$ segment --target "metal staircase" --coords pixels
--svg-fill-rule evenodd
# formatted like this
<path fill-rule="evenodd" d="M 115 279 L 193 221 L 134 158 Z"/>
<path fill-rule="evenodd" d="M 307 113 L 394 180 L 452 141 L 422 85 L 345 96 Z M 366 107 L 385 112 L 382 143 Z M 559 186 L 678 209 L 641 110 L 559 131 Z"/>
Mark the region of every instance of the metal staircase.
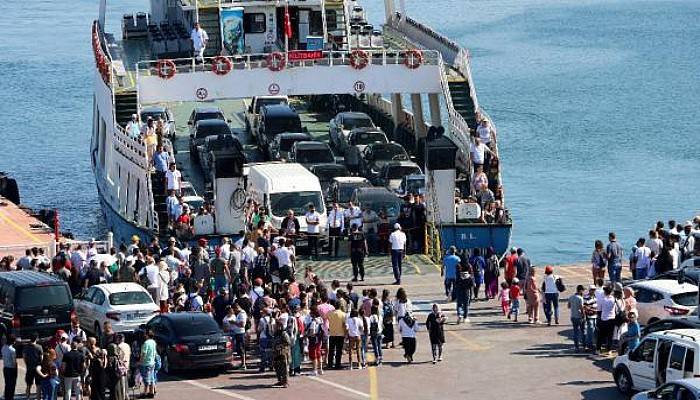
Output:
<path fill-rule="evenodd" d="M 114 95 L 115 107 L 115 117 L 116 121 L 120 126 L 125 127 L 127 123 L 131 120 L 132 115 L 138 113 L 137 93 L 135 89 L 126 90 L 116 91 Z"/>
<path fill-rule="evenodd" d="M 163 180 L 159 178 L 159 175 L 155 173 L 150 174 L 154 212 L 157 218 L 154 222 L 154 228 L 157 223 L 157 229 L 158 235 L 162 237 L 168 235 L 168 220 L 165 189 Z"/>
<path fill-rule="evenodd" d="M 328 33 L 332 36 L 339 47 L 340 50 L 347 50 L 349 47 L 348 35 L 349 33 L 348 29 L 349 23 L 347 16 L 347 10 L 345 9 L 343 0 L 325 0 L 325 12 L 328 29 Z M 335 21 L 335 29 L 331 29 L 334 23 Z"/>
<path fill-rule="evenodd" d="M 469 81 L 459 73 L 453 70 L 451 70 L 447 77 L 448 88 L 451 95 L 455 111 L 460 114 L 471 128 L 476 128 L 476 124 L 475 105 L 470 93 Z"/>
<path fill-rule="evenodd" d="M 206 31 L 209 39 L 205 50 L 204 55 L 208 57 L 215 56 L 221 54 L 221 45 L 220 12 L 218 5 L 208 6 L 199 8 L 199 19 L 200 27 Z"/>

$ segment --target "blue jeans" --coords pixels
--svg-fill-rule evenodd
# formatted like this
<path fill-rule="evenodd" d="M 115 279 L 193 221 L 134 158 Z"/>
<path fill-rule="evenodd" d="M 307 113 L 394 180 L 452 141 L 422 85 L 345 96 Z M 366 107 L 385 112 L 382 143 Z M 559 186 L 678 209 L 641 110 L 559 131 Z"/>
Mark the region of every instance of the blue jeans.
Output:
<path fill-rule="evenodd" d="M 445 295 L 451 297 L 454 301 L 453 289 L 453 287 L 455 283 L 455 278 L 445 278 L 444 282 L 445 290 Z"/>
<path fill-rule="evenodd" d="M 513 314 L 516 321 L 519 313 L 520 300 L 518 299 L 512 299 L 510 303 L 509 317 Z"/>
<path fill-rule="evenodd" d="M 546 318 L 548 323 L 551 323 L 552 317 L 552 307 L 553 309 L 554 321 L 558 323 L 559 315 L 559 293 L 545 293 L 545 301 L 544 310 Z"/>
<path fill-rule="evenodd" d="M 611 282 L 620 282 L 620 276 L 622 267 L 621 264 L 610 264 L 608 270 L 609 274 L 609 278 Z"/>
<path fill-rule="evenodd" d="M 636 280 L 642 279 L 646 279 L 647 277 L 647 268 L 643 267 L 639 268 L 635 268 L 635 275 L 634 279 L 638 279 Z"/>
<path fill-rule="evenodd" d="M 595 344 L 594 337 L 595 333 L 597 329 L 597 318 L 587 318 L 585 322 L 586 333 L 585 338 L 585 343 L 587 348 L 593 349 Z"/>
<path fill-rule="evenodd" d="M 260 369 L 261 371 L 268 367 L 270 368 L 272 367 L 271 360 L 271 340 L 268 338 L 260 338 L 259 343 L 260 354 L 261 358 L 260 365 Z"/>
<path fill-rule="evenodd" d="M 360 360 L 363 365 L 366 364 L 366 356 L 367 348 L 368 336 L 366 335 L 362 335 L 361 338 Z"/>
<path fill-rule="evenodd" d="M 215 279 L 215 290 L 218 294 L 218 291 L 222 288 L 229 289 L 228 286 L 228 281 L 226 277 L 224 276 L 216 276 Z"/>
<path fill-rule="evenodd" d="M 571 318 L 571 321 L 573 329 L 573 337 L 575 348 L 578 349 L 580 344 L 584 343 L 586 339 L 586 336 L 584 332 L 584 322 L 583 318 Z"/>
<path fill-rule="evenodd" d="M 458 317 L 468 318 L 469 313 L 470 301 L 471 299 L 469 295 L 468 294 L 457 296 L 457 305 L 456 309 Z"/>
<path fill-rule="evenodd" d="M 57 396 L 57 391 L 59 384 L 59 378 L 49 378 L 43 380 L 41 385 L 42 395 L 42 400 L 56 400 Z"/>
<path fill-rule="evenodd" d="M 383 335 L 381 334 L 377 334 L 379 335 L 371 336 L 370 338 L 372 345 L 374 354 L 376 361 L 380 361 L 381 360 L 383 355 L 382 349 L 382 345 Z"/>
<path fill-rule="evenodd" d="M 403 250 L 393 250 L 392 248 L 391 253 L 392 268 L 394 276 L 396 282 L 400 283 L 401 279 L 402 272 L 402 268 Z"/>

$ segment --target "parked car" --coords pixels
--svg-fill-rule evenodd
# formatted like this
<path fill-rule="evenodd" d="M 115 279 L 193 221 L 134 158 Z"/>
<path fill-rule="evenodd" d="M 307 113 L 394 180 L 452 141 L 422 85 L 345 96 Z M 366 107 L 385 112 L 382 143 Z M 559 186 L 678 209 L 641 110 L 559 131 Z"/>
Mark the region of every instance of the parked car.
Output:
<path fill-rule="evenodd" d="M 400 184 L 398 189 L 396 191 L 397 195 L 401 197 L 411 194 L 418 195 L 425 193 L 426 183 L 424 174 L 411 174 L 403 177 Z"/>
<path fill-rule="evenodd" d="M 700 256 L 696 256 L 688 258 L 681 263 L 680 268 L 692 267 L 699 268 L 700 270 Z M 700 240 L 699 236 L 697 240 Z"/>
<path fill-rule="evenodd" d="M 360 160 L 360 174 L 372 181 L 376 178 L 384 164 L 394 161 L 408 161 L 409 157 L 406 151 L 400 144 L 394 143 L 374 143 L 367 146 L 363 151 Z"/>
<path fill-rule="evenodd" d="M 700 320 L 697 316 L 697 309 L 686 317 L 670 318 L 666 318 L 649 324 L 641 328 L 641 336 L 642 338 L 651 333 L 670 330 L 681 329 L 700 329 Z M 625 354 L 628 350 L 629 341 L 622 341 L 620 344 L 620 348 L 617 354 Z"/>
<path fill-rule="evenodd" d="M 198 146 L 200 165 L 202 169 L 205 182 L 210 181 L 210 176 L 211 162 L 214 154 L 221 156 L 229 154 L 238 154 L 243 152 L 243 148 L 239 141 L 233 135 L 223 134 L 225 135 L 210 136 L 205 138 L 201 146 Z"/>
<path fill-rule="evenodd" d="M 303 132 L 300 116 L 289 106 L 283 104 L 264 105 L 260 109 L 258 132 L 256 136 L 259 149 L 266 155 L 269 154 L 269 145 L 277 135 L 286 132 Z"/>
<path fill-rule="evenodd" d="M 150 320 L 144 327 L 154 332 L 154 337 L 161 360 L 163 372 L 169 373 L 175 370 L 212 369 L 221 370 L 230 365 L 232 354 L 232 344 L 230 338 L 223 333 L 211 315 L 199 312 L 178 312 L 158 315 Z"/>
<path fill-rule="evenodd" d="M 191 113 L 187 123 L 189 127 L 189 134 L 192 135 L 193 134 L 196 123 L 203 120 L 216 119 L 229 122 L 226 118 L 223 111 L 217 107 L 196 107 Z"/>
<path fill-rule="evenodd" d="M 328 203 L 338 202 L 342 208 L 347 208 L 355 190 L 355 189 L 365 187 L 371 187 L 371 183 L 365 177 L 355 177 L 343 176 L 333 178 L 328 190 L 328 194 L 326 198 Z"/>
<path fill-rule="evenodd" d="M 218 119 L 208 119 L 206 120 L 201 120 L 196 123 L 192 134 L 190 134 L 190 145 L 189 143 L 190 156 L 193 161 L 199 163 L 200 161 L 199 155 L 200 153 L 198 147 L 204 143 L 205 138 L 211 136 L 232 135 L 232 132 L 226 121 Z"/>
<path fill-rule="evenodd" d="M 353 129 L 362 127 L 369 128 L 374 128 L 375 126 L 371 118 L 367 114 L 360 112 L 340 112 L 329 123 L 329 137 L 331 145 L 333 146 L 342 153 L 348 144 L 347 138 L 349 134 Z"/>
<path fill-rule="evenodd" d="M 249 103 L 246 105 L 244 118 L 246 131 L 253 136 L 257 135 L 260 110 L 261 106 L 274 105 L 289 105 L 289 98 L 286 96 L 258 96 L 251 98 Z"/>
<path fill-rule="evenodd" d="M 363 209 L 366 206 L 377 213 L 384 212 L 392 224 L 398 219 L 402 202 L 396 195 L 385 188 L 381 187 L 360 187 L 355 190 L 350 200 L 356 205 Z"/>
<path fill-rule="evenodd" d="M 289 154 L 294 143 L 302 141 L 313 141 L 312 137 L 307 133 L 301 132 L 294 133 L 287 132 L 276 135 L 269 145 L 269 153 L 268 155 L 271 160 L 280 161 L 287 161 L 289 158 Z"/>
<path fill-rule="evenodd" d="M 404 177 L 408 175 L 423 174 L 420 168 L 414 161 L 392 161 L 383 164 L 379 172 L 374 178 L 373 184 L 379 186 L 383 186 L 395 193 L 399 188 Z"/>
<path fill-rule="evenodd" d="M 162 119 L 164 126 L 163 132 L 165 136 L 171 138 L 175 138 L 176 132 L 175 121 L 172 112 L 168 108 L 161 106 L 151 106 L 142 108 L 140 115 L 141 119 L 144 123 L 150 118 L 151 118 L 155 121 Z"/>
<path fill-rule="evenodd" d="M 348 168 L 351 172 L 358 173 L 359 171 L 360 161 L 363 151 L 367 145 L 375 143 L 387 143 L 389 142 L 385 134 L 378 128 L 355 128 L 348 134 L 348 146 L 346 146 L 344 151 L 345 163 Z"/>
<path fill-rule="evenodd" d="M 638 316 L 639 323 L 643 325 L 649 324 L 668 317 L 681 316 L 687 315 L 697 308 L 698 296 L 698 287 L 688 283 L 681 283 L 671 280 L 650 280 L 635 282 L 627 286 L 634 290 L 637 302 Z"/>
<path fill-rule="evenodd" d="M 312 165 L 309 169 L 312 173 L 318 177 L 324 195 L 328 200 L 328 191 L 333 179 L 339 177 L 349 176 L 349 173 L 346 167 L 340 164 L 328 163 L 323 164 L 318 164 Z"/>
<path fill-rule="evenodd" d="M 655 389 L 638 393 L 633 396 L 631 400 L 645 400 L 649 399 L 670 400 L 698 400 L 700 397 L 700 378 L 689 378 L 687 379 L 682 379 L 664 384 Z"/>
<path fill-rule="evenodd" d="M 294 143 L 289 154 L 289 161 L 303 165 L 307 169 L 314 165 L 320 164 L 335 163 L 335 158 L 331 149 L 328 144 L 322 142 L 312 141 L 302 141 Z"/>
<path fill-rule="evenodd" d="M 71 318 L 76 316 L 74 309 L 74 304 L 69 287 L 66 282 L 56 276 L 41 272 L 29 271 L 10 271 L 0 273 L 0 341 L 10 334 L 14 334 L 19 339 L 26 342 L 32 334 L 36 333 L 42 342 L 54 336 L 55 332 L 60 329 L 69 331 Z"/>
<path fill-rule="evenodd" d="M 613 363 L 613 377 L 619 391 L 628 397 L 634 391 L 651 390 L 666 383 L 700 375 L 700 331 L 693 329 L 679 329 L 677 330 L 663 331 L 652 333 L 643 338 L 640 343 L 633 351 L 616 357 Z"/>
<path fill-rule="evenodd" d="M 94 285 L 75 297 L 75 309 L 83 327 L 97 337 L 101 338 L 103 325 L 107 320 L 111 323 L 115 332 L 133 332 L 138 329 L 140 325 L 147 323 L 159 310 L 159 306 L 155 304 L 147 290 L 137 283 L 113 283 Z"/>
<path fill-rule="evenodd" d="M 685 266 L 678 269 L 674 269 L 654 276 L 649 280 L 669 280 L 686 282 L 692 284 L 697 285 L 700 280 L 700 267 L 690 266 Z"/>
<path fill-rule="evenodd" d="M 191 183 L 187 181 L 183 181 L 181 184 L 181 195 L 184 203 L 189 205 L 193 211 L 198 211 L 204 204 L 204 198 L 199 195 Z"/>

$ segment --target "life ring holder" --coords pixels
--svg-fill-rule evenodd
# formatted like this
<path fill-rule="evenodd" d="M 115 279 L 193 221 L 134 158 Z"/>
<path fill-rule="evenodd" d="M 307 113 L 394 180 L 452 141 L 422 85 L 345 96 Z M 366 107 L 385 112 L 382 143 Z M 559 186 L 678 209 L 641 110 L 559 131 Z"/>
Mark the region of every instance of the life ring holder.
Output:
<path fill-rule="evenodd" d="M 233 66 L 232 62 L 227 57 L 223 56 L 217 56 L 212 59 L 212 63 L 211 71 L 217 75 L 222 76 L 226 75 L 232 70 Z"/>
<path fill-rule="evenodd" d="M 171 79 L 176 73 L 176 64 L 171 60 L 168 59 L 164 60 L 158 60 L 156 64 L 156 72 L 159 77 L 166 80 Z"/>
<path fill-rule="evenodd" d="M 406 52 L 405 57 L 403 63 L 407 68 L 412 69 L 416 69 L 420 67 L 423 62 L 423 54 L 420 50 L 412 49 Z"/>
<path fill-rule="evenodd" d="M 349 62 L 353 69 L 360 70 L 364 69 L 369 63 L 369 55 L 366 51 L 362 50 L 353 50 L 349 56 Z"/>
<path fill-rule="evenodd" d="M 282 71 L 286 64 L 285 55 L 279 52 L 274 52 L 270 54 L 266 58 L 268 69 L 274 72 Z"/>

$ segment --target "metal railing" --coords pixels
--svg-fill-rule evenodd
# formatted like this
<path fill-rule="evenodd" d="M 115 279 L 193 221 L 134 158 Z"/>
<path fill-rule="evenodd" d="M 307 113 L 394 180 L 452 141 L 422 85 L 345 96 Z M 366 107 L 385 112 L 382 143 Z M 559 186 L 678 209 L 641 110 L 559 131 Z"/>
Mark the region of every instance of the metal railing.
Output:
<path fill-rule="evenodd" d="M 319 51 L 321 56 L 313 59 L 299 60 L 286 60 L 283 69 L 343 66 L 351 66 L 351 51 Z M 242 55 L 224 56 L 232 63 L 232 70 L 245 70 L 270 68 L 270 53 L 255 53 Z M 404 63 L 408 55 L 408 51 L 374 50 L 362 50 L 369 55 L 368 68 L 372 66 L 400 65 Z M 176 65 L 175 73 L 207 72 L 212 70 L 212 63 L 216 57 L 204 57 L 204 63 L 197 64 L 195 58 L 186 58 L 170 59 Z M 148 76 L 157 75 L 157 67 L 159 60 L 145 60 L 137 63 L 137 74 Z M 425 50 L 421 52 L 423 57 L 422 65 L 440 65 L 440 53 L 435 50 Z"/>

